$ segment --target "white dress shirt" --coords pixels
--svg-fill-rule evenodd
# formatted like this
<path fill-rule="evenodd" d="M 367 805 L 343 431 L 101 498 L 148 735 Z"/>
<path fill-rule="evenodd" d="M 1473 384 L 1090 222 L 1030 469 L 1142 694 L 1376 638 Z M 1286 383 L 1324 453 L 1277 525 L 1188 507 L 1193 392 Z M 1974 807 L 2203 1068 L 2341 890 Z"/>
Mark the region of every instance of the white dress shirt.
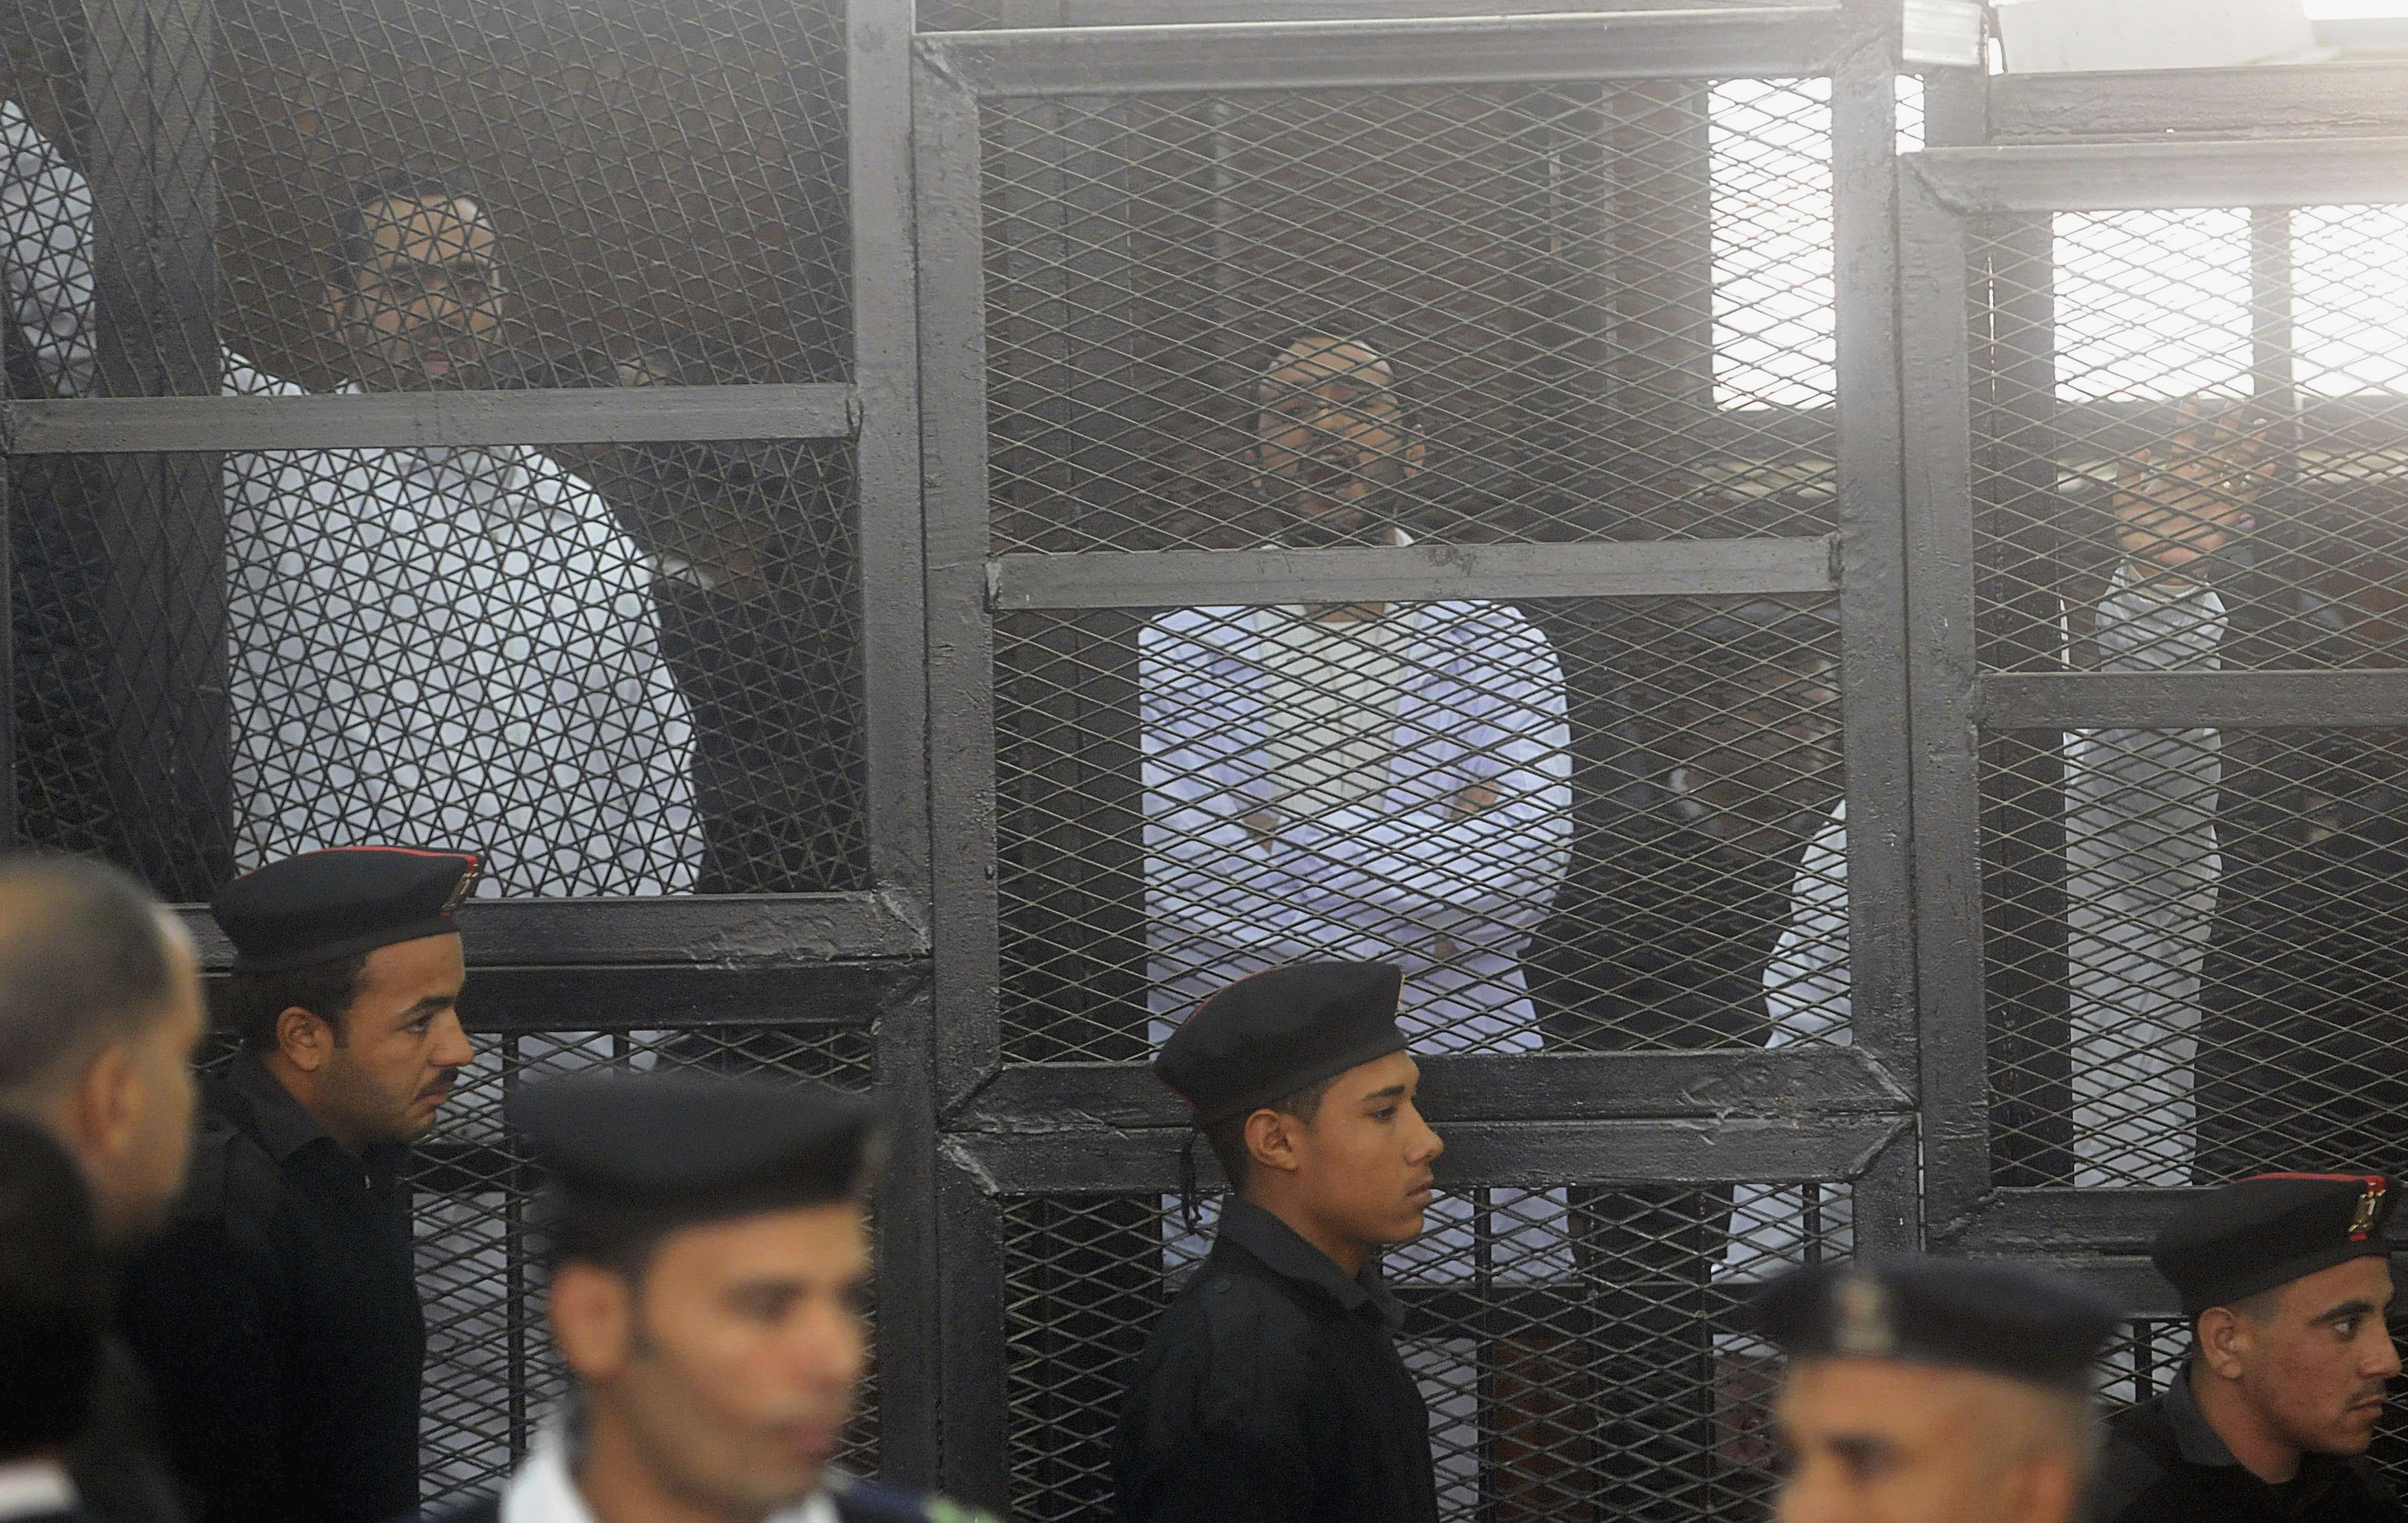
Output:
<path fill-rule="evenodd" d="M 35 1459 L 0 1464 L 0 1522 L 72 1512 L 79 1504 L 78 1493 L 64 1467 L 56 1461 Z"/>
<path fill-rule="evenodd" d="M 569 1446 L 563 1432 L 556 1427 L 538 1441 L 506 1485 L 500 1502 L 499 1523 L 595 1523 L 595 1518 L 578 1489 L 568 1459 Z M 819 1490 L 797 1504 L 770 1515 L 763 1523 L 839 1523 L 835 1504 L 825 1490 Z"/>
<path fill-rule="evenodd" d="M 594 491 L 529 448 L 424 448 L 227 453 L 223 462 L 235 845 L 238 869 L 309 849 L 369 842 L 477 848 L 488 858 L 481 894 L 651 895 L 691 890 L 703 848 L 690 783 L 689 712 L 659 654 L 649 564 Z M 12 309 L 44 378 L 63 397 L 89 391 L 92 377 L 91 192 L 13 103 L 0 102 L 0 235 Z M 300 389 L 225 355 L 227 394 L 297 394 Z"/>

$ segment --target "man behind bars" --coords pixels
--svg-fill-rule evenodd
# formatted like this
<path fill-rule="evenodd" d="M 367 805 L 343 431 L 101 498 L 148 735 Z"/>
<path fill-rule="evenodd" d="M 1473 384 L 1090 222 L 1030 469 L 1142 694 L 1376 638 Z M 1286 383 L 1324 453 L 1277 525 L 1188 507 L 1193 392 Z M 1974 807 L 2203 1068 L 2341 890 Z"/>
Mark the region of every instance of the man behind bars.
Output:
<path fill-rule="evenodd" d="M 566 1408 L 500 1492 L 453 1510 L 442 1523 L 992 1523 L 971 1509 L 849 1476 L 830 1463 L 842 1445 L 867 1359 L 864 1307 L 872 1274 L 867 1205 L 881 1150 L 872 1106 L 811 1084 L 684 1075 L 589 1075 L 531 1085 L 512 1097 L 509 1115 L 552 1178 L 541 1212 L 552 1266 L 548 1312 L 556 1349 L 574 1381 Z"/>
<path fill-rule="evenodd" d="M 476 857 L 372 847 L 319 852 L 273 863 L 225 885 L 211 907 L 236 953 L 222 1012 L 245 1048 L 209 1089 L 190 1186 L 166 1231 L 128 1270 L 122 1298 L 126 1328 L 156 1386 L 167 1448 L 202 1523 L 380 1523 L 418 1504 L 420 1393 L 426 1337 L 416 1277 L 409 1195 L 400 1174 L 406 1146 L 430 1130 L 471 1053 L 455 1008 L 466 977 L 461 937 L 451 915 L 476 879 Z"/>
<path fill-rule="evenodd" d="M 1381 1279 L 1376 1252 L 1421 1231 L 1442 1145 L 1414 1107 L 1418 1073 L 1398 1023 L 1399 971 L 1380 962 L 1316 961 L 1255 973 L 1211 995 L 1164 1045 L 1154 1073 L 1187 1103 L 1233 1187 L 1211 1252 L 1154 1329 L 1132 1375 L 1113 1460 L 1122 1523 L 1436 1523 L 1437 1506 L 1427 1406 L 1394 1343 L 1403 1310 Z"/>
<path fill-rule="evenodd" d="M 2115 1416 L 2090 1508 L 2095 1523 L 2398 1523 L 2406 1516 L 2387 1483 L 2364 1456 L 2401 1364 L 2386 1317 L 2394 1297 L 2386 1229 L 2398 1199 L 2390 1180 L 2378 1174 L 2258 1175 L 2233 1183 L 2186 1204 L 2161 1228 L 2152 1246 L 2152 1260 L 2177 1291 L 2194 1336 L 2191 1351 L 2164 1392 Z"/>
<path fill-rule="evenodd" d="M 689 714 L 659 656 L 649 564 L 592 491 L 538 452 L 517 447 L 433 447 L 227 453 L 223 467 L 236 866 L 356 841 L 475 841 L 491 853 L 483 891 L 556 895 L 652 895 L 692 888 L 701 849 L 689 777 Z M 322 322 L 344 358 L 346 392 L 458 389 L 484 385 L 501 343 L 508 282 L 495 231 L 480 198 L 447 179 L 404 177 L 361 187 L 337 209 Z M 51 394 L 79 397 L 96 390 L 91 195 L 86 182 L 13 102 L 0 102 L 0 264 L 25 349 Z M 225 353 L 222 388 L 230 394 L 296 395 L 300 390 Z"/>
<path fill-rule="evenodd" d="M 2007 1265 L 1937 1259 L 1901 1259 L 1797 1268 L 1766 1287 L 1749 1308 L 1755 1327 L 1790 1358 L 1778 1405 L 1780 1438 L 1788 1460 L 1775 1512 L 1777 1523 L 2073 1523 L 2095 1455 L 2090 1365 L 2123 1316 L 2116 1304 L 2075 1281 Z"/>

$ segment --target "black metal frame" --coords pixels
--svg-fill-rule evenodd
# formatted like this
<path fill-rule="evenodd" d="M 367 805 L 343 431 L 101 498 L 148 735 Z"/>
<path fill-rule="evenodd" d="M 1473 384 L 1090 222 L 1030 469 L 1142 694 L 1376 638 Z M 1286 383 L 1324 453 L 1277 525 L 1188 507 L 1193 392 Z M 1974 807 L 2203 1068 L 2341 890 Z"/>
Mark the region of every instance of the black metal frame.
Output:
<path fill-rule="evenodd" d="M 944 1390 L 942 1480 L 968 1497 L 1001 1503 L 1007 1445 L 999 1198 L 1019 1194 L 1160 1191 L 1175 1187 L 1186 1117 L 1139 1064 L 1006 1063 L 998 1011 L 994 614 L 1010 610 L 1281 603 L 1303 597 L 1535 595 L 1635 597 L 1838 591 L 1846 670 L 1875 675 L 1845 691 L 1855 1032 L 1853 1048 L 1428 1060 L 1426 1106 L 1468 1179 L 1615 1182 L 1855 1181 L 1857 1244 L 1869 1252 L 1917 1243 L 1914 988 L 1910 925 L 1907 712 L 1899 683 L 1908 636 L 1893 274 L 1895 8 L 1865 6 L 1434 21 L 1365 20 L 922 35 L 915 67 L 936 875 L 933 913 Z M 979 106 L 983 98 L 1505 80 L 1830 76 L 1839 235 L 1840 534 L 1834 538 L 1378 550 L 990 555 Z"/>

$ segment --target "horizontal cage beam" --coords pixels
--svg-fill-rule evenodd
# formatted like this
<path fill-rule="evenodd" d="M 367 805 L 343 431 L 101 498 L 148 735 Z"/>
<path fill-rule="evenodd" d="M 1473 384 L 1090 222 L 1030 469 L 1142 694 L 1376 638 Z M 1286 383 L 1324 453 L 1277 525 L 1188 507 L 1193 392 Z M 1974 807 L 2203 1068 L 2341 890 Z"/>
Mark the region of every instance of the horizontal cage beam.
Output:
<path fill-rule="evenodd" d="M 1581 1123 L 1484 1122 L 1450 1126 L 1439 1177 L 1443 1189 L 1485 1185 L 1785 1183 L 1854 1178 L 1885 1145 L 1913 1125 L 1912 1117 L 1866 1117 L 1804 1121 L 1776 1119 L 1621 1120 Z M 1182 1152 L 1195 1134 L 1186 1127 L 1131 1130 L 1088 1127 L 1013 1133 L 950 1132 L 941 1145 L 952 1160 L 994 1195 L 1162 1192 L 1179 1188 Z M 1225 1185 L 1206 1147 L 1195 1152 L 1198 1182 L 1212 1189 Z"/>
<path fill-rule="evenodd" d="M 1828 594 L 1838 589 L 1835 540 L 1827 537 L 1797 538 L 1290 549 L 1124 552 L 1003 556 L 988 562 L 990 597 L 997 611 L 1282 605 L 1311 602 Z"/>
<path fill-rule="evenodd" d="M 7 402 L 0 417 L 7 454 L 22 455 L 668 442 L 849 438 L 858 428 L 853 388 L 838 384 L 777 385 L 275 396 L 91 398 Z"/>
<path fill-rule="evenodd" d="M 923 34 L 917 47 L 934 68 L 983 95 L 1084 95 L 1251 89 L 1373 88 L 1443 83 L 1681 78 L 1800 77 L 1827 74 L 1843 46 L 1842 10 L 1837 5 L 1540 15 L 1209 23 Z"/>
<path fill-rule="evenodd" d="M 2273 68 L 2177 69 L 2109 73 L 2002 74 L 1989 80 L 1989 129 L 1994 141 L 2121 135 L 2154 138 L 2187 133 L 2287 138 L 2324 131 L 2342 133 L 2408 129 L 2408 63 L 2388 60 Z"/>
<path fill-rule="evenodd" d="M 1906 1091 L 1866 1054 L 1850 1047 L 1813 1046 L 1780 1050 L 1422 1057 L 1420 1107 L 1435 1122 L 1561 1121 L 1720 1117 L 1739 1112 L 1759 1117 L 1902 1113 L 1912 1103 Z M 1000 1070 L 947 1124 L 986 1131 L 1051 1131 L 1067 1122 L 1110 1128 L 1178 1127 L 1189 1114 L 1143 1064 L 1078 1063 L 1017 1066 Z"/>
<path fill-rule="evenodd" d="M 801 1026 L 870 1027 L 882 1012 L 917 992 L 928 980 L 928 966 L 924 961 L 825 962 L 775 967 L 699 968 L 691 963 L 638 967 L 472 969 L 459 1006 L 464 1029 L 491 1035 L 557 1032 L 572 1022 L 579 1031 L 623 1032 Z"/>
<path fill-rule="evenodd" d="M 928 936 L 915 906 L 889 892 L 587 900 L 470 900 L 457 911 L 470 967 L 601 968 L 654 965 L 729 969 L 807 967 L 838 961 L 920 958 L 928 954 Z M 185 905 L 180 917 L 199 947 L 205 970 L 230 969 L 234 949 L 205 908 Z"/>
<path fill-rule="evenodd" d="M 2272 728 L 2388 728 L 2408 725 L 2408 670 L 2270 671 L 2229 672 L 2066 673 L 1985 676 L 1979 679 L 1972 707 L 1978 723 L 1991 730 L 2084 728 L 2175 729 L 2198 727 Z"/>
<path fill-rule="evenodd" d="M 2408 137 L 2369 136 L 2216 142 L 2076 143 L 1931 149 L 1905 156 L 1902 161 L 1942 205 L 1964 214 L 2383 203 L 2408 200 Z"/>

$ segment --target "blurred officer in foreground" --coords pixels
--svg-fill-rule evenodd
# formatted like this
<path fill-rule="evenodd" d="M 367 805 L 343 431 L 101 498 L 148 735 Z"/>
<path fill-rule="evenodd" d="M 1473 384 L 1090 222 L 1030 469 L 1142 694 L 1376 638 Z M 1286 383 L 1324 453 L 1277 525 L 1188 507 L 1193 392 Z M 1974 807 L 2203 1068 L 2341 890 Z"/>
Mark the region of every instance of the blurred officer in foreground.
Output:
<path fill-rule="evenodd" d="M 1395 967 L 1374 962 L 1314 962 L 1267 970 L 1213 993 L 1165 1043 L 1154 1072 L 1186 1102 L 1233 1186 L 1211 1251 L 1155 1328 L 1133 1375 L 1114 1457 L 1122 1518 L 1128 1523 L 1345 1520 L 1349 1523 L 1434 1523 L 1437 1510 L 1427 1405 L 1394 1345 L 1403 1309 L 1379 1277 L 1375 1250 L 1420 1232 L 1442 1145 L 1413 1105 L 1419 1073 L 1397 1020 L 1402 976 Z"/>
<path fill-rule="evenodd" d="M 552 1273 L 550 1314 L 556 1347 L 576 1380 L 566 1424 L 546 1435 L 501 1492 L 451 1513 L 447 1523 L 973 1523 L 979 1514 L 851 1477 L 832 1468 L 867 1359 L 861 1306 L 872 1275 L 866 1205 L 879 1142 L 869 1104 L 812 1085 L 698 1075 L 602 1074 L 552 1081 L 520 1090 L 508 1110 L 554 1179 L 548 1203 Z"/>
<path fill-rule="evenodd" d="M 92 1201 L 77 1165 L 41 1128 L 22 1120 L 0 1116 L 0 1519 L 11 1523 L 69 1523 L 95 1516 L 81 1510 L 64 1458 L 90 1414 L 106 1329 L 106 1279 Z"/>
<path fill-rule="evenodd" d="M 268 865 L 228 883 L 211 907 L 237 954 L 222 1011 L 244 1048 L 209 1089 L 190 1185 L 166 1231 L 130 1269 L 122 1292 L 124 1325 L 156 1386 L 167 1449 L 203 1523 L 375 1523 L 418 1504 L 420 1399 L 425 1332 L 415 1273 L 409 1203 L 399 1174 L 407 1145 L 430 1129 L 470 1050 L 454 1008 L 465 978 L 462 944 L 451 914 L 476 880 L 478 859 L 465 854 L 368 847 L 312 853 Z"/>
<path fill-rule="evenodd" d="M 80 1167 L 92 1198 L 102 1251 L 122 1256 L 155 1228 L 184 1179 L 195 1102 L 191 1062 L 205 1025 L 196 956 L 187 934 L 147 890 L 112 867 L 65 858 L 17 858 L 0 863 L 0 1112 L 40 1124 Z M 123 1338 L 107 1336 L 91 1413 L 67 1459 L 84 1509 L 109 1523 L 176 1523 L 182 1514 L 156 1445 L 149 1386 Z"/>
<path fill-rule="evenodd" d="M 2192 1352 L 2164 1393 L 2116 1416 L 2092 1502 L 2097 1523 L 2396 1523 L 2406 1514 L 2364 1455 L 2383 1409 L 2386 1383 L 2402 1369 L 2385 1319 L 2393 1293 L 2384 1227 L 2397 1201 L 2387 1178 L 2375 1174 L 2265 1174 L 2234 1182 L 2190 1204 L 2167 1223 L 2153 1245 L 2153 1260 L 2179 1293 L 2195 1335 Z"/>
<path fill-rule="evenodd" d="M 2089 1366 L 2123 1316 L 2114 1304 L 2075 1282 L 2004 1265 L 1931 1258 L 1808 1266 L 1771 1281 L 1753 1305 L 1755 1325 L 1790 1359 L 1777 1410 L 1777 1425 L 1789 1467 L 1778 1502 L 1778 1523 L 2068 1523 L 2076 1516 L 2094 1452 Z"/>

